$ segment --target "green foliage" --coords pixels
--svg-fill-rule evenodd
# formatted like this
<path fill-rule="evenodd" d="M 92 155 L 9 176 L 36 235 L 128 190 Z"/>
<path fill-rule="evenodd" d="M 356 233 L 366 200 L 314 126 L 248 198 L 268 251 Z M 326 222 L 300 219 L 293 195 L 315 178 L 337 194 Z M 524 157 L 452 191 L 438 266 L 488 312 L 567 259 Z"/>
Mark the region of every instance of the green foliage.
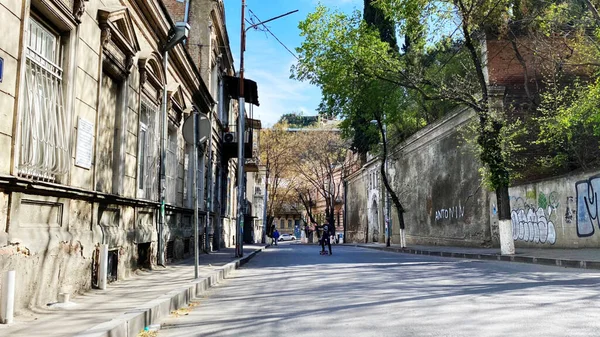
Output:
<path fill-rule="evenodd" d="M 596 157 L 590 154 L 598 152 L 598 137 L 600 137 L 600 78 L 590 83 L 583 83 L 576 81 L 568 85 L 550 85 L 542 94 L 542 99 L 539 109 L 540 115 L 534 119 L 539 130 L 538 138 L 533 143 L 550 149 L 549 154 L 539 159 L 544 167 L 553 167 L 572 168 L 581 167 L 585 168 L 598 165 L 599 161 Z"/>
<path fill-rule="evenodd" d="M 514 121 L 506 122 L 498 138 L 500 149 L 500 156 L 506 161 L 507 165 L 505 166 L 508 176 L 500 176 L 506 179 L 505 183 L 509 183 L 522 177 L 521 172 L 526 163 L 520 155 L 525 149 L 522 139 L 527 136 L 528 132 L 522 119 L 515 119 Z M 460 127 L 458 131 L 459 132 L 462 144 L 467 145 L 464 151 L 471 151 L 479 158 L 481 158 L 484 150 L 479 142 L 480 126 L 479 120 L 473 119 L 470 122 Z M 489 166 L 482 166 L 479 170 L 482 179 L 482 183 L 488 190 L 495 190 L 501 181 L 495 180 Z"/>
<path fill-rule="evenodd" d="M 277 123 L 286 123 L 291 128 L 303 128 L 315 125 L 318 121 L 318 116 L 305 116 L 301 113 L 289 113 L 281 116 Z"/>

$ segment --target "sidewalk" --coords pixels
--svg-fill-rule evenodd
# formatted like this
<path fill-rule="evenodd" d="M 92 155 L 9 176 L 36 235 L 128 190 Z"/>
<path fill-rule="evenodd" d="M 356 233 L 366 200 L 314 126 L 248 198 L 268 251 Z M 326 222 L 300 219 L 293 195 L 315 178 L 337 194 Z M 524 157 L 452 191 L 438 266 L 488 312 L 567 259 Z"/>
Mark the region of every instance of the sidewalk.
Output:
<path fill-rule="evenodd" d="M 423 255 L 439 256 L 472 259 L 493 260 L 559 266 L 573 268 L 593 269 L 600 270 L 600 249 L 560 249 L 546 248 L 542 249 L 528 248 L 516 248 L 516 254 L 511 256 L 507 255 L 500 255 L 500 248 L 476 248 L 444 246 L 423 246 L 417 245 L 408 247 L 403 249 L 398 245 L 392 245 L 386 248 L 384 244 L 354 244 L 354 246 L 403 253 Z"/>
<path fill-rule="evenodd" d="M 41 336 L 87 336 L 134 337 L 146 326 L 159 323 L 169 315 L 171 311 L 185 306 L 191 298 L 201 295 L 207 288 L 216 283 L 264 249 L 263 245 L 244 245 L 244 258 L 238 259 L 234 257 L 235 252 L 233 248 L 225 249 L 206 255 L 200 255 L 199 273 L 200 279 L 194 280 L 193 258 L 151 271 L 143 271 L 131 279 L 112 283 L 104 291 L 95 289 L 71 299 L 75 305 L 67 308 L 37 308 L 24 315 L 16 316 L 13 324 L 0 326 L 0 336 L 22 337 Z"/>

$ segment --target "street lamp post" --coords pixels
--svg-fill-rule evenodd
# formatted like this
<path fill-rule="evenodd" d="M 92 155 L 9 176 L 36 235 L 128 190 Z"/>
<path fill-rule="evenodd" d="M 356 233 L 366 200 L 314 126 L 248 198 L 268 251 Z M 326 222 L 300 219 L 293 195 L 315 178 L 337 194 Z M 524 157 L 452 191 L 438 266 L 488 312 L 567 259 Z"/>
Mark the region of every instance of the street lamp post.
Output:
<path fill-rule="evenodd" d="M 391 237 L 392 231 L 391 229 L 392 225 L 391 212 L 390 195 L 386 188 L 385 200 L 386 208 L 386 246 L 389 247 L 391 243 Z M 386 174 L 386 178 L 387 180 L 388 166 L 388 159 L 389 153 L 387 153 L 384 163 L 384 174 Z M 387 141 L 387 126 L 388 125 L 384 124 L 384 141 Z"/>
<path fill-rule="evenodd" d="M 244 62 L 245 40 L 245 35 L 248 30 L 296 12 L 296 10 L 251 25 L 245 29 L 245 0 L 242 0 L 241 21 L 240 58 L 239 94 L 238 119 L 238 174 L 237 178 L 238 184 L 238 210 L 236 232 L 236 257 L 243 257 L 243 246 L 244 208 L 245 201 L 244 194 L 245 185 L 244 178 L 244 162 L 245 118 L 244 74 Z"/>
<path fill-rule="evenodd" d="M 184 22 L 178 22 L 172 27 L 168 33 L 167 39 L 163 48 L 163 71 L 165 75 L 162 100 L 161 113 L 161 141 L 160 162 L 159 177 L 160 175 L 159 186 L 159 195 L 160 209 L 158 229 L 159 238 L 158 239 L 158 249 L 157 264 L 165 266 L 164 245 L 164 239 L 163 235 L 165 223 L 166 186 L 166 151 L 168 131 L 167 116 L 167 107 L 168 103 L 167 90 L 168 53 L 178 44 L 188 38 L 190 26 Z"/>

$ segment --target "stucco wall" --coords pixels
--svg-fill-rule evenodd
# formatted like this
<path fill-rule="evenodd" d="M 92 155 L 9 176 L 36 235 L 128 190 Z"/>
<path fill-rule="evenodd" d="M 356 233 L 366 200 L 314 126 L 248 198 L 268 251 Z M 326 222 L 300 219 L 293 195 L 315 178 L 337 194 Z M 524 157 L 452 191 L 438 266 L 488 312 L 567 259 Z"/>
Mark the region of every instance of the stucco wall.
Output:
<path fill-rule="evenodd" d="M 513 223 L 513 237 L 516 247 L 556 248 L 579 248 L 590 247 L 597 248 L 600 244 L 600 232 L 598 216 L 600 211 L 598 196 L 600 189 L 600 171 L 595 171 L 564 176 L 509 188 L 511 207 L 511 219 Z M 489 206 L 494 217 L 495 199 L 493 197 Z"/>
<path fill-rule="evenodd" d="M 366 242 L 367 236 L 368 221 L 367 216 L 367 191 L 364 169 L 360 170 L 357 175 L 349 180 L 347 185 L 346 212 L 346 227 L 345 242 Z"/>
<path fill-rule="evenodd" d="M 462 137 L 457 130 L 473 116 L 469 111 L 461 110 L 449 115 L 440 121 L 425 128 L 415 134 L 393 151 L 387 166 L 392 185 L 405 209 L 405 217 L 407 244 L 477 246 L 489 246 L 496 243 L 490 228 L 489 193 L 480 185 L 479 162 L 470 149 L 461 141 Z M 384 222 L 383 200 L 384 192 L 383 183 L 379 181 L 374 188 L 369 186 L 370 170 L 378 171 L 379 162 L 371 162 L 351 179 L 348 184 L 347 212 L 348 218 L 347 237 L 349 242 L 365 242 L 365 234 L 368 242 L 377 241 L 372 236 L 374 226 L 379 228 L 379 241 L 383 240 L 385 231 Z M 392 206 L 392 243 L 400 242 L 397 212 Z M 377 214 L 374 211 L 374 201 L 378 206 Z"/>
<path fill-rule="evenodd" d="M 392 159 L 389 168 L 394 188 L 399 195 L 406 211 L 404 215 L 407 232 L 407 242 L 415 244 L 475 246 L 487 246 L 492 244 L 489 213 L 487 209 L 489 193 L 481 185 L 481 178 L 479 172 L 479 161 L 463 141 L 458 129 L 470 120 L 472 113 L 467 110 L 461 110 L 449 115 L 438 122 L 423 129 L 406 141 Z M 400 242 L 397 222 L 393 224 L 393 242 Z M 397 215 L 393 208 L 393 220 L 397 221 Z"/>

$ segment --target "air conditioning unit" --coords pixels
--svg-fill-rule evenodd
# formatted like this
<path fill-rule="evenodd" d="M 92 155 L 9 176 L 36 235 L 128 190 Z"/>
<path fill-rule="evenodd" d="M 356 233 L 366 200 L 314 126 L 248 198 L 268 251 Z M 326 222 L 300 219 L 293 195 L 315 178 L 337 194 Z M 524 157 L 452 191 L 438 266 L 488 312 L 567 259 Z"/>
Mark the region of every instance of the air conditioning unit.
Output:
<path fill-rule="evenodd" d="M 223 134 L 223 142 L 226 143 L 233 143 L 237 142 L 236 135 L 236 133 L 234 132 L 227 132 Z"/>

